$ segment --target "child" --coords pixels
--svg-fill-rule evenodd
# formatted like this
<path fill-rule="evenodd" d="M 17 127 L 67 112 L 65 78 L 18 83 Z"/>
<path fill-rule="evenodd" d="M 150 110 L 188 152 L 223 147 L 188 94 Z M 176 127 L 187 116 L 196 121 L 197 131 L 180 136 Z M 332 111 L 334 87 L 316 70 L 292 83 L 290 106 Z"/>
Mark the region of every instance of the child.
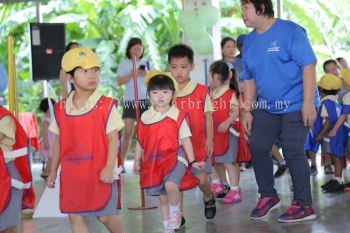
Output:
<path fill-rule="evenodd" d="M 51 122 L 51 116 L 49 106 L 48 98 L 44 98 L 40 103 L 39 108 L 41 110 L 43 118 L 41 124 L 42 135 L 41 146 L 40 144 L 41 149 L 40 153 L 43 160 L 43 171 L 41 175 L 40 176 L 46 180 L 49 174 L 51 166 L 52 158 L 52 151 L 55 135 L 50 131 L 48 129 Z M 50 100 L 53 106 L 55 104 L 54 100 L 50 98 Z M 46 165 L 45 167 L 45 163 L 46 161 Z"/>
<path fill-rule="evenodd" d="M 223 200 L 224 203 L 235 203 L 241 201 L 241 193 L 239 185 L 240 171 L 239 164 L 235 163 L 237 158 L 238 141 L 238 137 L 229 132 L 229 130 L 239 115 L 239 105 L 236 93 L 239 95 L 239 91 L 237 85 L 236 77 L 233 77 L 233 72 L 230 70 L 228 65 L 223 61 L 217 61 L 209 66 L 209 79 L 210 85 L 213 90 L 212 94 L 214 110 L 213 114 L 214 142 L 214 156 L 216 164 L 222 164 L 228 173 L 230 186 L 230 190 Z M 229 86 L 228 81 L 234 84 Z M 232 89 L 229 87 L 237 87 Z"/>
<path fill-rule="evenodd" d="M 345 131 L 343 127 L 339 129 L 334 137 L 329 138 L 329 132 L 335 125 L 339 117 L 339 114 L 341 110 L 341 107 L 337 100 L 337 94 L 341 87 L 341 82 L 339 78 L 335 76 L 330 74 L 326 74 L 320 79 L 319 84 L 320 91 L 326 96 L 322 100 L 321 105 L 319 111 L 322 121 L 317 122 L 315 126 L 314 135 L 317 135 L 316 141 L 321 142 L 322 152 L 331 156 L 333 156 L 335 163 L 335 178 L 330 180 L 326 184 L 321 186 L 324 192 L 332 192 L 339 191 L 344 189 L 344 183 L 342 177 L 343 164 L 345 141 Z"/>
<path fill-rule="evenodd" d="M 116 101 L 99 93 L 98 88 L 100 77 L 99 62 L 96 54 L 90 48 L 76 48 L 65 53 L 62 59 L 62 68 L 69 75 L 69 79 L 76 89 L 65 99 L 54 106 L 55 116 L 49 128 L 55 135 L 55 140 L 53 150 L 52 166 L 47 182 L 48 187 L 54 188 L 58 166 L 61 165 L 60 184 L 60 211 L 68 214 L 73 233 L 90 232 L 83 217 L 95 217 L 107 227 L 110 232 L 117 233 L 123 232 L 119 217 L 120 197 L 120 189 L 114 181 L 115 177 L 114 171 L 118 152 L 118 132 L 124 126 L 116 107 Z"/>
<path fill-rule="evenodd" d="M 179 227 L 181 223 L 180 198 L 180 191 L 190 189 L 198 185 L 199 181 L 192 176 L 187 168 L 188 165 L 199 170 L 205 166 L 204 162 L 197 162 L 194 158 L 192 146 L 190 138 L 191 134 L 187 123 L 184 119 L 184 115 L 172 104 L 175 98 L 175 81 L 167 75 L 153 69 L 146 77 L 147 92 L 152 105 L 141 117 L 141 120 L 138 125 L 137 133 L 138 143 L 137 142 L 135 161 L 133 169 L 135 174 L 141 174 L 140 179 L 141 187 L 145 189 L 146 195 L 159 196 L 161 211 L 165 232 L 174 232 L 173 230 Z M 183 150 L 178 146 L 182 144 L 183 148 L 188 156 L 189 163 L 185 160 Z M 141 165 L 142 149 L 144 153 Z"/>
<path fill-rule="evenodd" d="M 0 186 L 0 232 L 19 232 L 18 229 L 22 219 L 22 208 L 34 208 L 35 196 L 32 184 L 32 177 L 28 159 L 27 156 L 27 137 L 25 132 L 15 117 L 7 110 L 0 105 Z"/>
<path fill-rule="evenodd" d="M 208 94 L 208 87 L 193 82 L 190 78 L 190 72 L 194 69 L 193 58 L 194 56 L 193 51 L 190 47 L 180 44 L 172 47 L 168 53 L 168 65 L 172 75 L 179 85 L 179 91 L 177 92 L 176 105 L 181 111 L 189 114 L 191 131 L 192 135 L 191 140 L 192 141 L 195 160 L 199 162 L 205 162 L 205 168 L 201 170 L 191 167 L 191 173 L 200 180 L 199 187 L 203 194 L 203 198 L 205 207 L 205 217 L 208 219 L 213 219 L 216 214 L 216 210 L 215 199 L 211 191 L 211 186 L 208 174 L 212 172 L 211 160 L 213 149 L 213 130 L 212 115 L 213 109 L 210 98 Z M 185 222 L 184 217 L 182 220 L 182 227 Z"/>
<path fill-rule="evenodd" d="M 343 97 L 343 106 L 341 111 L 341 115 L 340 115 L 338 120 L 334 126 L 329 133 L 329 137 L 331 138 L 336 136 L 339 128 L 340 128 L 344 125 L 345 132 L 349 132 L 350 130 L 350 69 L 344 69 L 340 71 L 340 76 L 343 80 L 343 87 L 348 91 Z M 346 146 L 346 152 L 345 150 L 346 155 L 350 155 L 350 138 L 349 133 L 345 136 L 347 137 Z M 350 191 L 350 185 L 349 183 L 345 185 L 345 189 L 346 191 Z"/>

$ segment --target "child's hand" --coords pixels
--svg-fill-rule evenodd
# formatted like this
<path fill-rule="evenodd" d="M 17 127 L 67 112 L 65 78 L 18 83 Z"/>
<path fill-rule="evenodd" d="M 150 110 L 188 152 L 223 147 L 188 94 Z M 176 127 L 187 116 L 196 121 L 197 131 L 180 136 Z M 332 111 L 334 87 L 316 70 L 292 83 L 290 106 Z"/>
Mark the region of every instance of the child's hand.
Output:
<path fill-rule="evenodd" d="M 144 77 L 147 73 L 148 72 L 142 69 L 138 69 L 137 72 L 137 77 Z"/>
<path fill-rule="evenodd" d="M 227 132 L 227 131 L 229 128 L 231 124 L 229 123 L 231 122 L 225 122 L 227 121 L 223 122 L 219 125 L 218 130 L 221 134 L 222 133 Z"/>
<path fill-rule="evenodd" d="M 106 167 L 101 171 L 100 176 L 100 180 L 105 183 L 112 183 L 114 179 L 113 174 L 113 168 L 109 167 Z"/>
<path fill-rule="evenodd" d="M 329 133 L 328 137 L 329 136 L 330 137 L 334 137 L 335 136 L 337 131 L 334 129 L 332 129 Z"/>
<path fill-rule="evenodd" d="M 55 171 L 51 171 L 48 177 L 46 183 L 47 181 L 47 186 L 50 188 L 55 188 L 55 182 L 57 174 Z"/>
<path fill-rule="evenodd" d="M 203 161 L 201 162 L 194 162 L 191 166 L 199 170 L 200 170 L 204 169 L 205 165 L 205 162 Z"/>
<path fill-rule="evenodd" d="M 140 160 L 135 160 L 134 163 L 132 171 L 133 171 L 133 174 L 138 175 L 140 175 L 141 166 L 140 164 Z"/>
<path fill-rule="evenodd" d="M 318 135 L 316 138 L 316 141 L 320 142 L 320 141 L 324 140 L 323 139 L 322 135 Z"/>

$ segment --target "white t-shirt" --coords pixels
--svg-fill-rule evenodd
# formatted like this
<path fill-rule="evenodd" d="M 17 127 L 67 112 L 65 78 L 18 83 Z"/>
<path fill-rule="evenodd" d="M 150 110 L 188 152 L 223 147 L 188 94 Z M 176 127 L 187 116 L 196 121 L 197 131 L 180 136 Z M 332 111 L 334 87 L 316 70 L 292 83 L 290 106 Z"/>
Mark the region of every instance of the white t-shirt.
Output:
<path fill-rule="evenodd" d="M 128 74 L 132 69 L 132 61 L 129 59 L 124 61 L 119 64 L 117 72 L 117 76 L 124 76 Z M 126 83 L 125 84 L 125 100 L 135 100 L 134 91 L 134 82 L 133 78 Z M 138 88 L 138 96 L 139 100 L 146 99 L 147 93 L 147 89 L 144 83 L 144 77 L 139 77 L 137 78 Z M 146 60 L 141 59 L 136 65 L 137 70 L 140 65 L 144 65 L 146 67 L 146 71 L 150 71 L 152 68 L 149 62 L 145 61 Z"/>

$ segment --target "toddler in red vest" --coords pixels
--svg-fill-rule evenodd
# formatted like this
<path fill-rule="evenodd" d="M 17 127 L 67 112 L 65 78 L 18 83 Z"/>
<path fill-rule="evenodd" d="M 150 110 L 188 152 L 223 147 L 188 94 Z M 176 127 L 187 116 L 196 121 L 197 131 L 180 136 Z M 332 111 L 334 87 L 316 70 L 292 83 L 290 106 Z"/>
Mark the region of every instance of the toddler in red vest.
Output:
<path fill-rule="evenodd" d="M 147 93 L 152 104 L 150 108 L 142 114 L 141 120 L 138 124 L 137 134 L 138 144 L 137 142 L 135 161 L 133 169 L 134 173 L 140 174 L 140 178 L 141 188 L 145 189 L 146 195 L 159 196 L 161 213 L 166 233 L 172 232 L 181 225 L 180 196 L 180 191 L 188 190 L 196 186 L 199 181 L 191 175 L 188 169 L 189 166 L 201 170 L 204 166 L 204 162 L 197 162 L 194 158 L 191 140 L 190 141 L 191 133 L 185 118 L 187 116 L 178 110 L 173 103 L 175 96 L 176 82 L 167 74 L 152 69 L 146 76 Z M 187 155 L 188 159 L 186 161 L 184 151 Z"/>
<path fill-rule="evenodd" d="M 55 119 L 53 119 L 49 128 L 55 135 L 55 140 L 53 148 L 52 165 L 47 182 L 48 187 L 54 188 L 58 166 L 61 165 L 60 184 L 60 211 L 68 214 L 73 233 L 90 232 L 83 217 L 95 217 L 108 228 L 109 232 L 118 233 L 123 232 L 119 216 L 121 188 L 115 172 L 118 161 L 119 133 L 124 124 L 117 110 L 117 101 L 111 98 L 106 97 L 98 91 L 98 87 L 100 79 L 100 65 L 96 54 L 90 48 L 74 48 L 65 53 L 62 59 L 62 68 L 69 76 L 69 81 L 74 85 L 74 89 L 66 99 L 57 103 L 54 108 Z"/>

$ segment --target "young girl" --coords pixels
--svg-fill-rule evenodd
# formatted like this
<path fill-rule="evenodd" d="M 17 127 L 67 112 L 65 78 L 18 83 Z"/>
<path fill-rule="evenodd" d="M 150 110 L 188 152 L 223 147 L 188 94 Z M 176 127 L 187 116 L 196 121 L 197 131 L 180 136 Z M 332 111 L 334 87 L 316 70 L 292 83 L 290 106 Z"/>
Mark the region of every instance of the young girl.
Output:
<path fill-rule="evenodd" d="M 116 80 L 118 85 L 125 85 L 125 95 L 123 107 L 123 113 L 122 117 L 125 125 L 122 138 L 121 153 L 121 163 L 124 167 L 124 161 L 128 151 L 130 141 L 133 134 L 135 121 L 137 119 L 136 115 L 135 100 L 135 95 L 133 75 L 133 65 L 132 58 L 133 54 L 136 54 L 136 59 L 138 91 L 139 109 L 140 115 L 148 109 L 149 105 L 146 99 L 146 87 L 144 83 L 144 78 L 147 73 L 151 68 L 150 62 L 146 61 L 143 57 L 144 53 L 144 47 L 141 38 L 131 38 L 128 43 L 126 50 L 126 57 L 129 58 L 118 65 L 117 76 Z"/>
<path fill-rule="evenodd" d="M 137 133 L 138 140 L 134 165 L 133 170 L 135 174 L 141 174 L 140 179 L 141 187 L 145 189 L 146 195 L 159 196 L 161 213 L 165 230 L 165 232 L 172 232 L 180 226 L 182 214 L 180 211 L 180 191 L 190 189 L 196 186 L 200 182 L 192 176 L 188 169 L 188 165 L 200 170 L 205 166 L 204 162 L 197 162 L 194 158 L 191 140 L 190 141 L 191 133 L 184 116 L 180 112 L 173 104 L 175 97 L 175 81 L 167 75 L 153 69 L 146 77 L 147 88 L 147 92 L 152 104 L 150 108 L 141 116 L 141 120 L 138 126 Z M 189 162 L 184 158 L 184 150 L 188 156 Z M 144 155 L 141 163 L 142 151 Z"/>
<path fill-rule="evenodd" d="M 68 214 L 72 230 L 75 233 L 89 233 L 88 227 L 84 219 L 85 216 L 95 217 L 107 227 L 112 233 L 123 233 L 122 227 L 119 217 L 120 186 L 113 180 L 117 177 L 114 173 L 118 151 L 118 132 L 124 126 L 116 107 L 116 101 L 100 94 L 97 88 L 100 80 L 99 64 L 97 56 L 90 48 L 78 48 L 68 51 L 62 58 L 62 68 L 68 73 L 70 82 L 74 85 L 75 90 L 64 100 L 55 105 L 55 118 L 52 122 L 49 129 L 56 135 L 53 150 L 53 157 L 51 170 L 47 182 L 48 187 L 54 188 L 58 167 L 61 163 L 60 186 L 60 211 Z"/>
<path fill-rule="evenodd" d="M 232 72 L 224 61 L 216 61 L 209 67 L 209 79 L 210 85 L 213 90 L 212 94 L 214 110 L 213 115 L 214 141 L 214 153 L 215 163 L 218 165 L 223 165 L 228 174 L 229 178 L 230 190 L 223 200 L 224 203 L 233 203 L 241 201 L 241 193 L 239 185 L 240 171 L 239 164 L 235 163 L 237 158 L 238 140 L 237 136 L 231 133 L 232 129 L 230 129 L 237 118 L 239 114 L 239 105 L 236 94 L 240 92 L 237 87 L 237 82 Z M 229 79 L 232 85 L 228 84 Z M 226 176 L 224 174 L 220 176 Z"/>
<path fill-rule="evenodd" d="M 40 176 L 45 179 L 48 177 L 50 171 L 52 159 L 52 151 L 55 135 L 50 131 L 48 129 L 51 122 L 51 116 L 48 101 L 52 101 L 51 102 L 54 106 L 55 102 L 53 99 L 48 100 L 48 98 L 44 98 L 40 103 L 39 108 L 41 110 L 43 117 L 41 124 L 42 135 L 41 146 L 40 144 L 41 149 L 40 153 L 43 160 L 43 171 L 41 175 Z M 45 165 L 46 162 L 46 167 Z"/>

